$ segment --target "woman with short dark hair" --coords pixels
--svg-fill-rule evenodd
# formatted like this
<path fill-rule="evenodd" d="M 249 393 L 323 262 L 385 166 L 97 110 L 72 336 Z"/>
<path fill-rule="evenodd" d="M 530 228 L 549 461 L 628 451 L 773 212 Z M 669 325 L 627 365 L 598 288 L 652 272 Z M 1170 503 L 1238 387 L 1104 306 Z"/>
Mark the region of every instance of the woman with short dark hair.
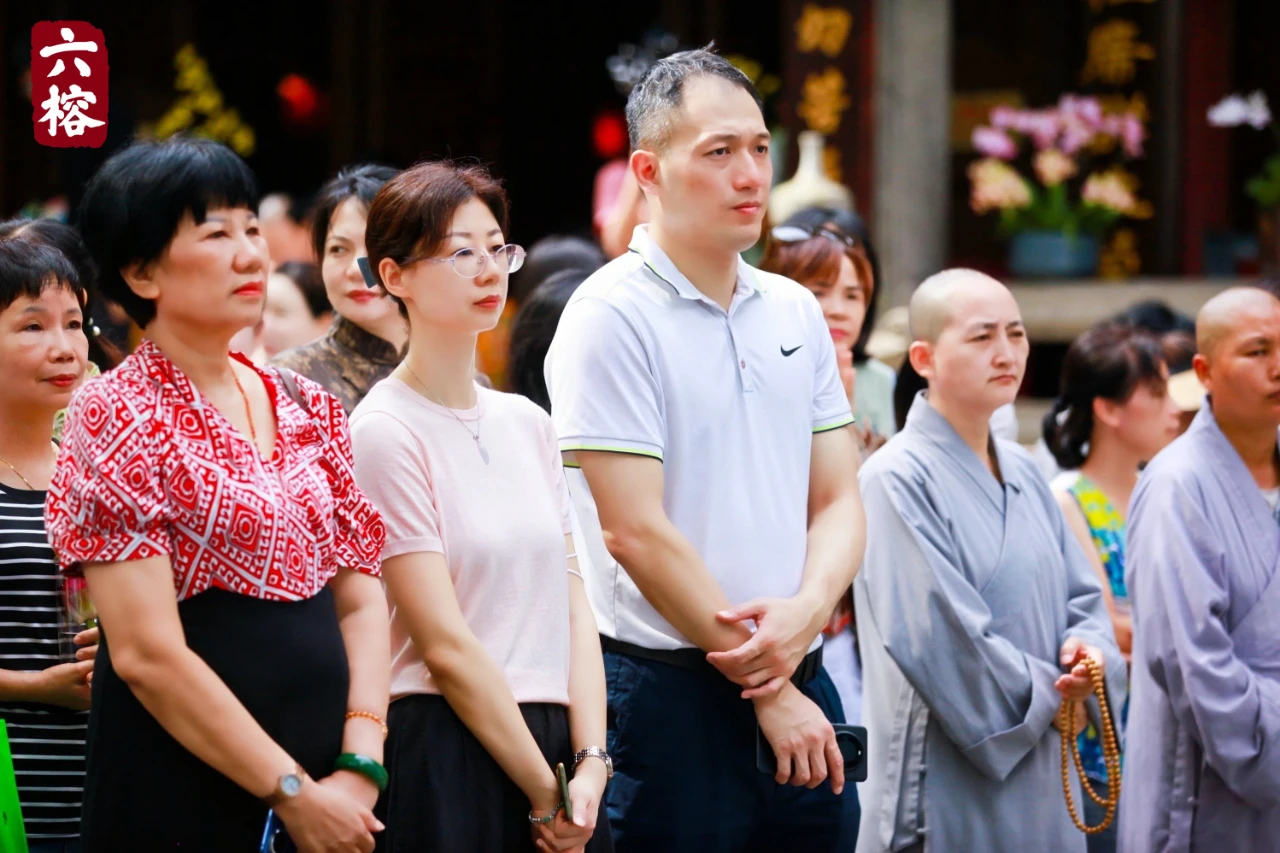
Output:
<path fill-rule="evenodd" d="M 357 261 L 366 256 L 365 231 L 369 205 L 378 191 L 398 171 L 386 166 L 366 164 L 344 168 L 320 189 L 311 215 L 313 242 L 325 288 L 336 319 L 325 336 L 276 356 L 271 364 L 293 370 L 317 382 L 340 401 L 349 414 L 373 385 L 387 376 L 399 362 L 407 337 L 406 324 L 382 287 L 369 287 Z"/>
<path fill-rule="evenodd" d="M 54 219 L 27 219 L 19 218 L 0 223 L 0 239 L 18 239 L 51 247 L 60 253 L 76 270 L 83 299 L 84 330 L 89 344 L 89 360 L 99 370 L 108 370 L 118 365 L 124 356 L 112 343 L 103 337 L 92 321 L 93 313 L 101 306 L 97 294 L 97 270 L 78 231 L 72 226 Z"/>
<path fill-rule="evenodd" d="M 507 200 L 502 188 L 480 167 L 427 162 L 390 180 L 370 205 L 367 236 L 371 267 L 409 322 L 409 345 L 403 365 L 372 389 L 351 418 L 357 479 L 387 519 L 383 571 L 392 617 L 393 658 L 387 753 L 391 784 L 378 812 L 389 828 L 380 848 L 397 853 L 438 850 L 454 853 L 582 849 L 598 853 L 612 849 L 601 797 L 612 765 L 605 749 L 605 684 L 599 637 L 572 546 L 569 500 L 557 441 L 549 416 L 525 398 L 480 387 L 473 378 L 477 337 L 498 323 L 507 295 L 508 274 L 519 269 L 525 250 L 507 242 Z M 552 767 L 559 762 L 574 774 L 564 803 Z"/>
<path fill-rule="evenodd" d="M 145 340 L 119 367 L 81 389 L 73 400 L 45 511 L 51 542 L 67 575 L 83 574 L 101 622 L 101 644 L 94 673 L 82 830 L 84 850 L 256 850 L 272 808 L 302 851 L 371 851 L 378 824 L 371 810 L 386 776 L 380 763 L 389 671 L 386 605 L 378 579 L 382 519 L 354 483 L 346 419 L 339 403 L 311 381 L 261 369 L 227 350 L 232 336 L 261 315 L 269 258 L 256 220 L 257 189 L 249 167 L 228 149 L 209 140 L 177 139 L 133 144 L 108 159 L 87 186 L 79 214 L 85 239 L 102 273 L 102 287 L 143 329 Z"/>
<path fill-rule="evenodd" d="M 88 343 L 84 329 L 84 307 L 89 299 L 75 266 L 55 249 L 36 241 L 0 237 L 0 438 L 0 717 L 6 726 L 27 839 L 32 853 L 72 853 L 79 849 L 80 804 L 84 782 L 84 744 L 90 696 L 88 681 L 96 648 L 96 629 L 76 638 L 86 646 L 77 650 L 67 645 L 57 569 L 42 514 L 58 450 L 49 440 L 55 413 L 64 408 L 86 373 Z"/>
<path fill-rule="evenodd" d="M 1160 339 L 1125 323 L 1103 322 L 1074 339 L 1063 361 L 1060 396 L 1043 420 L 1044 440 L 1064 471 L 1050 484 L 1070 528 L 1100 579 L 1120 651 L 1128 660 L 1132 642 L 1132 624 L 1125 581 L 1126 518 L 1131 495 L 1139 476 L 1139 468 L 1179 434 L 1179 411 L 1165 389 L 1169 374 Z M 1105 800 L 1108 780 L 1098 730 L 1091 724 L 1080 736 L 1080 753 L 1094 788 Z M 1112 853 L 1116 844 L 1116 824 L 1104 832 L 1089 836 L 1089 853 Z M 1087 798 L 1085 821 L 1093 826 L 1101 822 L 1103 809 Z M 1121 709 L 1121 723 L 1128 708 Z"/>

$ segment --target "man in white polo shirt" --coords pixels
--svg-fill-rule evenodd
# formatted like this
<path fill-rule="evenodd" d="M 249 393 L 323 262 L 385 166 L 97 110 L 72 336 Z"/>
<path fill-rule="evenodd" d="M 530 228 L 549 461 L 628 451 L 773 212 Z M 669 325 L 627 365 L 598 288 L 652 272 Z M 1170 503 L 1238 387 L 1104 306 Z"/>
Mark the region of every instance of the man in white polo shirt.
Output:
<path fill-rule="evenodd" d="M 738 256 L 759 238 L 772 176 L 768 135 L 755 89 L 737 69 L 709 50 L 694 50 L 659 60 L 633 90 L 626 109 L 632 145 L 631 169 L 648 201 L 652 222 L 636 229 L 629 252 L 600 270 L 578 289 L 563 314 L 545 364 L 553 416 L 577 501 L 597 531 L 595 575 L 589 585 L 604 644 L 610 715 L 609 748 L 616 770 L 607 797 L 617 851 L 848 851 L 857 836 L 858 808 L 855 788 L 847 786 L 831 723 L 844 721 L 837 693 L 820 663 L 820 631 L 861 560 L 865 527 L 855 479 L 857 452 L 833 347 L 817 301 L 791 280 L 754 270 Z M 757 741 L 777 760 L 776 775 L 757 769 Z"/>

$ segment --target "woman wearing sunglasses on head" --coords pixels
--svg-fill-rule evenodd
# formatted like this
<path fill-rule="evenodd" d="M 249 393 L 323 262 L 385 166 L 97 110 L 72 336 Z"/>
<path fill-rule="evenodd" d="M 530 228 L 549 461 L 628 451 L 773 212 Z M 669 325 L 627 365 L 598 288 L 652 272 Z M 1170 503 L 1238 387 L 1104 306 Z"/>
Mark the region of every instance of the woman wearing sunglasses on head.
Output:
<path fill-rule="evenodd" d="M 120 303 L 143 330 L 146 339 L 124 363 L 75 394 L 45 509 L 51 544 L 67 573 L 82 572 L 102 624 L 88 733 L 82 835 L 85 853 L 125 850 L 237 851 L 255 849 L 272 808 L 303 853 L 371 852 L 379 825 L 371 811 L 385 777 L 381 757 L 389 672 L 387 608 L 377 576 L 384 532 L 380 516 L 354 483 L 345 417 L 338 401 L 310 381 L 260 369 L 228 350 L 232 336 L 261 315 L 269 260 L 256 218 L 257 186 L 245 162 L 211 140 L 180 139 L 132 144 L 109 159 L 87 185 L 79 216 L 105 295 Z"/>
<path fill-rule="evenodd" d="M 572 546 L 569 501 L 554 429 L 547 414 L 526 398 L 482 388 L 473 378 L 477 336 L 496 325 L 506 299 L 509 275 L 522 265 L 525 250 L 505 242 L 507 202 L 502 188 L 481 167 L 429 162 L 409 169 L 387 183 L 371 204 L 366 237 L 371 267 L 409 322 L 409 347 L 403 364 L 373 388 L 352 416 L 357 480 L 386 517 L 388 538 L 381 556 L 392 620 L 392 681 L 387 750 L 390 784 L 377 812 L 390 828 L 379 849 L 406 853 L 433 850 L 467 853 L 533 850 L 612 850 L 601 798 L 611 767 L 605 746 L 605 682 L 598 636 Z M 564 803 L 553 767 L 559 762 L 574 774 Z"/>
<path fill-rule="evenodd" d="M 867 355 L 865 349 L 874 325 L 878 275 L 877 260 L 864 224 L 856 214 L 827 208 L 806 208 L 771 230 L 760 268 L 789 277 L 806 287 L 818 298 L 835 345 L 841 373 L 856 418 L 858 432 L 869 454 L 897 431 L 893 416 L 892 394 L 894 375 L 892 369 Z"/>

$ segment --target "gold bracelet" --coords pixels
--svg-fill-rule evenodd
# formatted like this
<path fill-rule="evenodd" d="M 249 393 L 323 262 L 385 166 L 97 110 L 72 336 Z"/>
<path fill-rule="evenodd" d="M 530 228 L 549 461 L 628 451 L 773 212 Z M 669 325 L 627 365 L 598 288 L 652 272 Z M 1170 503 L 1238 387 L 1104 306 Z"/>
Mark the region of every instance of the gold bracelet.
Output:
<path fill-rule="evenodd" d="M 381 728 L 384 739 L 388 736 L 389 729 L 385 720 L 380 716 L 372 712 L 356 710 L 347 712 L 345 719 L 349 720 L 358 718 L 370 720 L 374 722 Z"/>

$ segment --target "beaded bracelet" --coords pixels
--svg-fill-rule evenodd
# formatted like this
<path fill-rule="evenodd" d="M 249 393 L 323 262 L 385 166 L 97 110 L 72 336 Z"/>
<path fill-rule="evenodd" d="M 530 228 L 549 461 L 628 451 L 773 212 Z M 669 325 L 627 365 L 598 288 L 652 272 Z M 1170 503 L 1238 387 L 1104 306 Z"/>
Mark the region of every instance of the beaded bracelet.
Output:
<path fill-rule="evenodd" d="M 373 721 L 381 728 L 384 739 L 388 736 L 389 730 L 386 721 L 381 717 L 373 712 L 357 710 L 346 712 L 345 720 L 358 719 L 367 719 Z"/>
<path fill-rule="evenodd" d="M 550 813 L 542 817 L 535 818 L 532 809 L 529 813 L 528 819 L 531 825 L 544 825 L 552 822 L 563 807 L 563 803 L 558 803 Z"/>

